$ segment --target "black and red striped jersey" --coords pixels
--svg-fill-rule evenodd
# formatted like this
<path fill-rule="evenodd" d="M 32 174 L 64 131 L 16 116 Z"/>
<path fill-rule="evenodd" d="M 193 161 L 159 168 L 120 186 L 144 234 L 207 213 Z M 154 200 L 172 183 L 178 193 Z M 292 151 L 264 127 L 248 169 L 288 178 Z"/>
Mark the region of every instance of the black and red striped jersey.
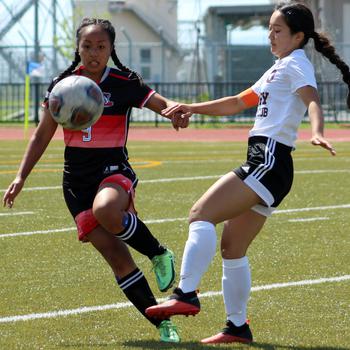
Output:
<path fill-rule="evenodd" d="M 128 133 L 131 111 L 133 107 L 142 108 L 148 100 L 155 92 L 148 86 L 140 81 L 135 74 L 128 72 L 124 72 L 114 68 L 106 67 L 104 74 L 98 84 L 102 91 L 104 96 L 104 109 L 102 114 L 98 121 L 92 126 L 86 129 L 77 131 L 63 129 L 64 133 L 64 140 L 66 147 L 66 161 L 88 164 L 90 159 L 94 159 L 94 153 L 99 158 L 112 155 L 122 161 L 128 159 L 126 145 Z M 52 83 L 47 92 L 43 105 L 47 108 L 49 95 L 55 83 Z M 82 75 L 85 68 L 81 66 L 72 74 Z"/>

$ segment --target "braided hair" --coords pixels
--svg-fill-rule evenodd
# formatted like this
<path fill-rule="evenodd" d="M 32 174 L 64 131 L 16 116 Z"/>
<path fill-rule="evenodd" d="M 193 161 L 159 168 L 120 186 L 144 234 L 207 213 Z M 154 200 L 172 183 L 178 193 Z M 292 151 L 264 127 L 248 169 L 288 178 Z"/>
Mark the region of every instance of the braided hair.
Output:
<path fill-rule="evenodd" d="M 77 29 L 76 34 L 76 49 L 74 59 L 69 67 L 58 76 L 55 80 L 55 84 L 59 81 L 68 76 L 71 75 L 78 65 L 80 63 L 81 59 L 78 49 L 81 36 L 82 29 L 91 25 L 98 25 L 107 33 L 112 47 L 111 56 L 112 59 L 117 68 L 124 72 L 129 72 L 133 76 L 137 78 L 141 85 L 143 82 L 142 77 L 136 72 L 127 67 L 121 63 L 116 53 L 114 44 L 116 36 L 115 30 L 113 26 L 110 21 L 104 19 L 90 18 L 84 18 L 81 23 Z"/>
<path fill-rule="evenodd" d="M 328 59 L 333 64 L 341 71 L 343 80 L 348 86 L 347 106 L 350 108 L 350 72 L 349 67 L 340 57 L 336 52 L 335 48 L 331 43 L 329 39 L 325 34 L 316 32 L 313 15 L 310 9 L 302 3 L 284 3 L 278 3 L 275 9 L 282 13 L 284 17 L 284 19 L 292 34 L 300 32 L 304 32 L 304 38 L 300 48 L 303 48 L 308 42 L 311 37 L 314 41 L 315 49 Z"/>

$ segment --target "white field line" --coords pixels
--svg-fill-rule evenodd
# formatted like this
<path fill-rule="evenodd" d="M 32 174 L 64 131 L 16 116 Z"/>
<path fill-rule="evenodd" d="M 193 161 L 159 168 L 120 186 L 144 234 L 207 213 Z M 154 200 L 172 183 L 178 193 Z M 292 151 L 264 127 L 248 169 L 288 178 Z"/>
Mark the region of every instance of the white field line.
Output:
<path fill-rule="evenodd" d="M 0 216 L 9 216 L 24 215 L 31 215 L 35 213 L 31 211 L 25 211 L 23 212 L 14 212 L 0 213 Z"/>
<path fill-rule="evenodd" d="M 51 190 L 62 189 L 62 186 L 39 186 L 37 187 L 26 187 L 21 190 L 24 191 L 34 191 L 47 190 Z M 4 192 L 7 190 L 5 189 L 1 190 L 0 191 L 0 192 Z"/>
<path fill-rule="evenodd" d="M 41 234 L 45 234 L 58 233 L 63 232 L 76 231 L 76 227 L 70 227 L 68 228 L 57 229 L 47 230 L 30 231 L 26 232 L 18 232 L 14 233 L 0 234 L 0 239 L 3 238 L 13 237 L 22 236 L 28 236 Z"/>
<path fill-rule="evenodd" d="M 217 179 L 224 174 L 218 174 L 220 175 L 197 176 L 187 177 L 165 178 L 146 180 L 140 180 L 139 182 L 140 184 L 155 183 L 161 183 L 181 181 L 204 180 L 213 179 Z M 337 170 L 331 169 L 326 170 L 307 170 L 295 171 L 295 174 L 313 174 L 334 173 L 346 173 L 350 172 L 350 169 L 341 169 Z M 48 190 L 52 190 L 61 189 L 63 186 L 41 186 L 37 187 L 26 187 L 21 191 L 31 191 Z M 7 189 L 0 189 L 0 192 L 5 192 Z"/>
<path fill-rule="evenodd" d="M 182 217 L 180 218 L 172 218 L 160 219 L 146 220 L 142 221 L 146 224 L 155 224 L 168 222 L 181 221 L 188 220 L 188 217 Z"/>
<path fill-rule="evenodd" d="M 200 176 L 188 177 L 168 178 L 157 179 L 145 180 L 141 180 L 140 182 L 141 184 L 152 183 L 161 183 L 170 182 L 183 181 L 202 180 L 213 179 L 217 179 L 223 175 L 209 175 L 207 176 Z"/>
<path fill-rule="evenodd" d="M 349 173 L 350 171 L 350 169 L 333 169 L 329 170 L 301 170 L 293 172 L 296 174 L 315 174 L 332 173 Z"/>
<path fill-rule="evenodd" d="M 3 317 L 0 318 L 0 323 L 12 323 L 22 321 L 28 321 L 38 319 L 51 318 L 64 317 L 72 315 L 76 315 L 85 313 L 125 308 L 133 306 L 129 301 L 120 303 L 86 307 L 82 307 L 74 309 L 52 311 L 41 313 L 35 313 L 24 315 L 18 315 Z M 252 292 L 292 287 L 328 283 L 335 283 L 350 280 L 350 274 L 337 277 L 322 278 L 311 280 L 304 280 L 291 282 L 270 284 L 252 287 Z M 199 294 L 200 298 L 220 296 L 223 293 L 220 291 L 211 291 Z M 166 298 L 160 298 L 159 301 L 161 302 L 166 300 Z"/>
<path fill-rule="evenodd" d="M 320 221 L 329 220 L 329 217 L 315 217 L 313 218 L 305 218 L 293 219 L 289 219 L 288 222 L 305 222 Z"/>
<path fill-rule="evenodd" d="M 346 209 L 350 208 L 350 204 L 345 204 L 341 205 L 328 206 L 316 207 L 309 207 L 301 208 L 289 209 L 281 210 L 277 210 L 272 214 L 281 214 L 297 212 L 301 212 L 316 211 L 320 210 L 339 209 Z"/>
<path fill-rule="evenodd" d="M 47 234 L 63 232 L 75 231 L 77 229 L 74 227 L 68 227 L 70 228 L 55 229 L 51 230 L 33 231 L 24 232 L 8 233 L 0 234 L 0 239 L 5 238 L 20 236 L 29 236 L 39 234 Z M 301 212 L 316 211 L 334 209 L 346 209 L 350 208 L 350 204 L 344 204 L 342 205 L 328 206 L 318 207 L 300 208 L 281 210 L 277 210 L 272 214 L 281 214 L 297 212 Z M 188 220 L 188 217 L 181 217 L 179 218 L 172 218 L 158 219 L 144 220 L 144 224 L 156 224 L 170 222 L 179 221 L 183 221 Z"/>

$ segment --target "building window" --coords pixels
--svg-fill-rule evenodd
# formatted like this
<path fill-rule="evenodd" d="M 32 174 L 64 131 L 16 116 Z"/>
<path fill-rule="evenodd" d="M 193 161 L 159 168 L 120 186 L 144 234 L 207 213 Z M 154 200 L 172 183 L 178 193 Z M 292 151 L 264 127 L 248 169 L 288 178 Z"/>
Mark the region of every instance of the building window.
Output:
<path fill-rule="evenodd" d="M 141 49 L 140 52 L 140 57 L 141 63 L 150 63 L 151 61 L 151 49 Z"/>
<path fill-rule="evenodd" d="M 141 69 L 141 75 L 144 80 L 150 80 L 151 78 L 151 68 L 148 66 L 142 66 Z"/>
<path fill-rule="evenodd" d="M 122 11 L 122 10 L 125 6 L 125 1 L 109 1 L 109 10 L 112 12 L 118 12 Z"/>

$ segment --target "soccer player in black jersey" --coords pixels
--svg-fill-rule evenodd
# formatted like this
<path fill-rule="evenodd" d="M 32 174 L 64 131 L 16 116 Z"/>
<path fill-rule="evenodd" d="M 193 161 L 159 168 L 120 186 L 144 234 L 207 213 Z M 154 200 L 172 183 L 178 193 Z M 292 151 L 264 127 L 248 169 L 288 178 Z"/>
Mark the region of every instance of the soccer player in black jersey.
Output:
<path fill-rule="evenodd" d="M 128 153 L 126 147 L 131 109 L 146 107 L 158 113 L 174 104 L 144 84 L 141 77 L 121 63 L 115 51 L 115 30 L 109 21 L 101 19 L 84 18 L 76 33 L 77 46 L 74 59 L 71 66 L 54 79 L 49 88 L 44 102 L 41 120 L 30 141 L 14 181 L 9 186 L 3 198 L 4 205 L 12 207 L 15 199 L 23 187 L 26 179 L 48 145 L 57 128 L 57 124 L 51 116 L 48 107 L 48 98 L 51 90 L 57 82 L 70 75 L 83 75 L 95 81 L 104 93 L 104 110 L 102 115 L 94 125 L 86 129 L 79 131 L 64 129 L 65 155 L 63 178 L 64 198 L 77 226 L 79 240 L 91 243 L 101 254 L 112 269 L 118 284 L 127 297 L 144 316 L 159 329 L 161 342 L 180 342 L 176 328 L 169 319 L 161 320 L 145 315 L 145 308 L 158 304 L 144 275 L 137 267 L 131 256 L 126 243 L 147 257 L 152 261 L 159 289 L 164 292 L 171 287 L 175 280 L 174 257 L 170 250 L 162 246 L 138 217 L 134 207 L 134 190 L 138 180 L 128 161 Z M 188 118 L 176 118 L 172 120 L 174 128 L 188 127 Z M 111 57 L 117 68 L 112 68 L 106 65 Z"/>

